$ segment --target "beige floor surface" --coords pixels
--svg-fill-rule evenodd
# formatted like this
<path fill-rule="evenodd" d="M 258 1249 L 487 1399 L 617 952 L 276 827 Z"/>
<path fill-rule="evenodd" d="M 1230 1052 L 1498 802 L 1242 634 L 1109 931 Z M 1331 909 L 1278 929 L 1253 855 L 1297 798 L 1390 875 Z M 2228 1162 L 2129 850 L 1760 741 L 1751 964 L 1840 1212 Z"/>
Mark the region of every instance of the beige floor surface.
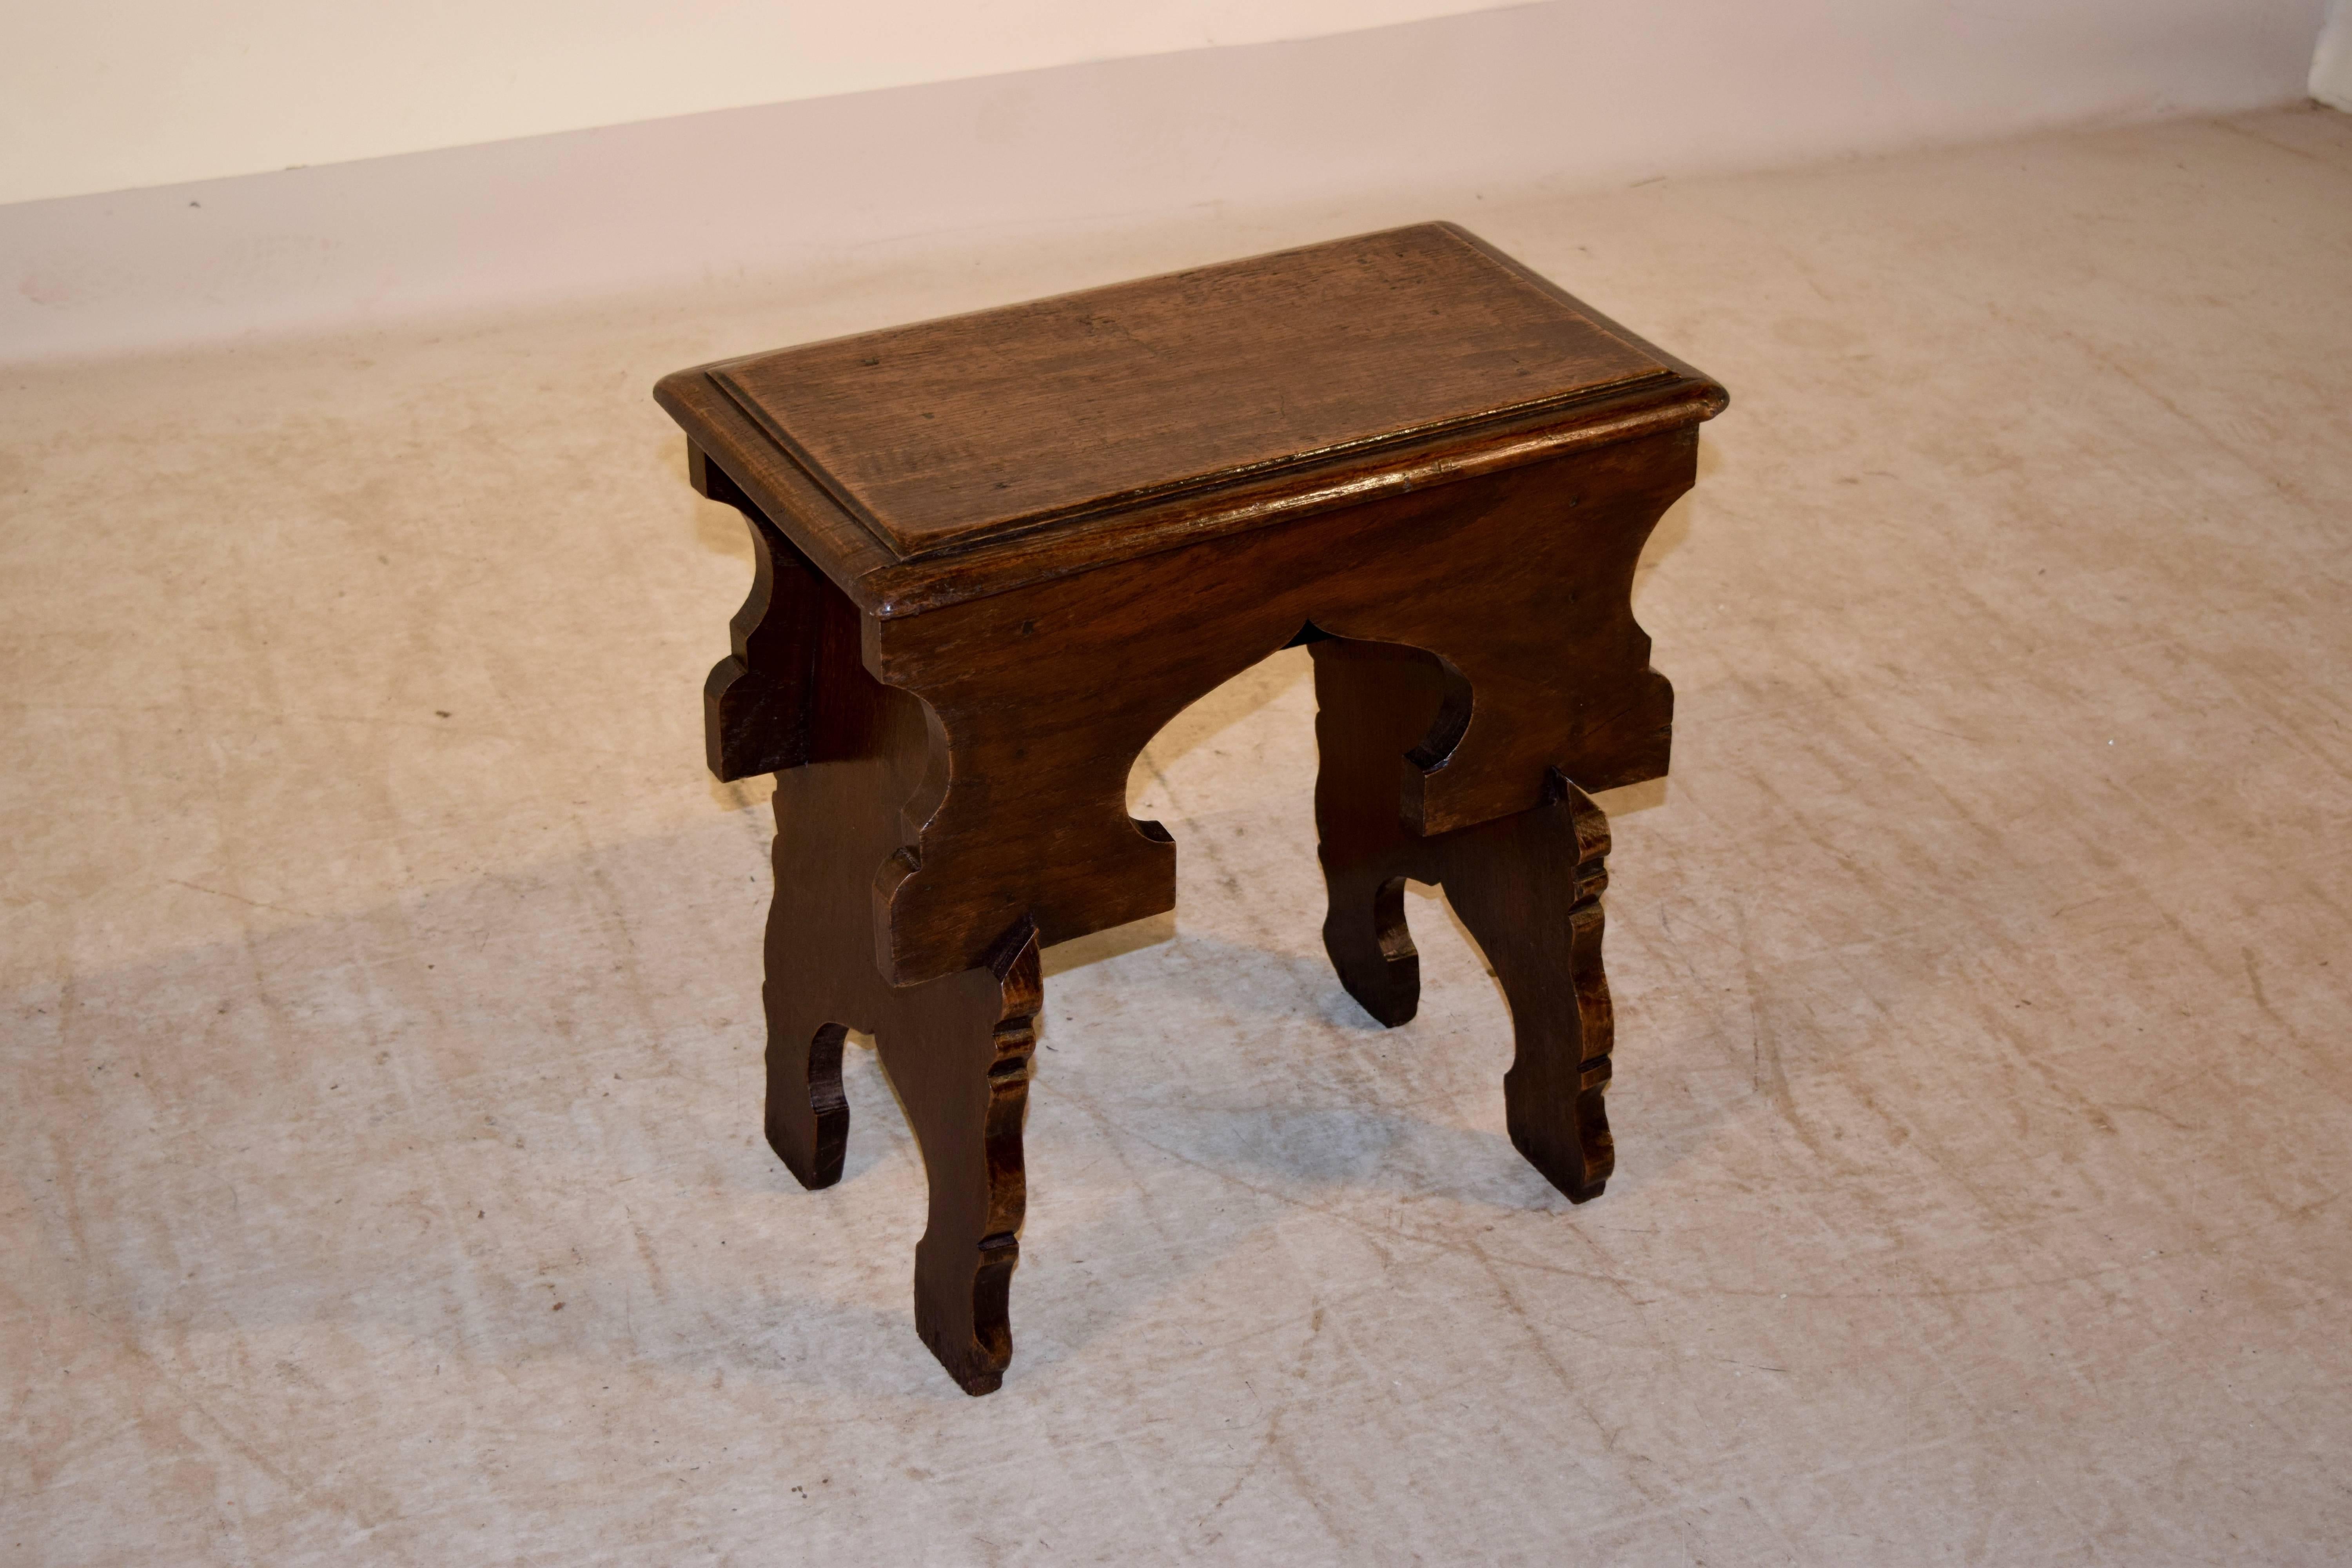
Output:
<path fill-rule="evenodd" d="M 987 242 L 856 279 L 775 280 L 569 316 L 5 374 L 0 393 L 0 658 L 7 676 L 0 969 L 0 1560 L 12 1563 L 2325 1563 L 2352 1559 L 2352 119 L 2316 111 L 2147 128 L 1570 199 L 1193 220 L 1060 248 Z M 870 1053 L 853 1053 L 848 1176 L 804 1194 L 757 1138 L 764 807 L 700 773 L 698 685 L 749 577 L 739 522 L 685 490 L 681 442 L 646 395 L 656 374 L 699 359 L 1423 216 L 1458 216 L 1729 384 L 1699 485 L 1648 552 L 1636 605 L 1680 696 L 1672 784 L 1619 803 L 1608 956 L 1620 1008 L 1618 1174 L 1601 1201 L 1571 1208 L 1503 1137 L 1504 1004 L 1434 900 L 1413 906 L 1430 983 L 1418 1021 L 1383 1033 L 1339 990 L 1319 952 L 1306 665 L 1283 654 L 1189 710 L 1138 766 L 1137 790 L 1181 846 L 1179 915 L 1055 952 L 1028 1135 L 1032 1199 L 1004 1390 L 966 1399 L 915 1339 L 907 1290 L 921 1172 Z"/>

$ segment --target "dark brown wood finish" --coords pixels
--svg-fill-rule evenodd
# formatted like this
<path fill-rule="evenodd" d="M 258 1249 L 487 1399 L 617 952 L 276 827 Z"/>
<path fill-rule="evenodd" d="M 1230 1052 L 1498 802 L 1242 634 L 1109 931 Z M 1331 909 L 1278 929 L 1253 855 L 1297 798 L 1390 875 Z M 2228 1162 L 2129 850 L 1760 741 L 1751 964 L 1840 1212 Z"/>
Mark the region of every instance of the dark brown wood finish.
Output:
<path fill-rule="evenodd" d="M 1612 1158 L 1602 1104 L 1611 1026 L 1599 955 L 1606 825 L 1585 794 L 1665 772 L 1672 696 L 1629 609 L 1632 571 L 1650 528 L 1695 476 L 1697 423 L 1723 406 L 1721 389 L 1449 226 L 1423 226 L 673 375 L 657 394 L 691 436 L 697 489 L 744 510 L 758 542 L 759 576 L 707 691 L 711 767 L 723 777 L 777 772 L 777 894 L 768 942 L 769 1141 L 808 1185 L 837 1180 L 847 1119 L 838 1072 L 845 1029 L 871 1030 L 925 1152 L 933 1213 L 917 1263 L 917 1322 L 965 1388 L 994 1388 L 1011 1348 L 1003 1304 L 1021 1216 L 1020 1119 L 1037 995 L 1036 948 L 1172 908 L 1175 847 L 1164 828 L 1127 816 L 1124 785 L 1135 754 L 1180 710 L 1281 646 L 1315 644 L 1323 763 L 1317 805 L 1332 904 L 1326 940 L 1346 987 L 1385 1023 L 1411 1017 L 1418 992 L 1401 889 L 1406 878 L 1441 884 L 1486 952 L 1511 1002 L 1518 1053 L 1505 1087 L 1513 1141 L 1552 1182 L 1579 1201 L 1599 1193 Z"/>
<path fill-rule="evenodd" d="M 942 726 L 950 760 L 932 791 L 908 803 L 905 847 L 875 880 L 877 961 L 901 984 L 971 967 L 1007 921 L 1028 912 L 1049 944 L 1173 907 L 1174 849 L 1127 817 L 1124 788 L 1133 756 L 1185 706 L 1311 627 L 1327 636 L 1412 645 L 1443 656 L 1465 681 L 1470 697 L 1381 770 L 1402 820 L 1416 833 L 1440 833 L 1537 806 L 1553 770 L 1593 791 L 1664 775 L 1671 737 L 1671 688 L 1648 665 L 1649 640 L 1630 616 L 1630 584 L 1641 547 L 1658 517 L 1692 480 L 1696 438 L 1688 428 L 1597 449 L 1578 461 L 1528 466 L 1212 542 L 908 618 L 866 621 L 867 664 L 884 681 L 921 696 Z"/>
<path fill-rule="evenodd" d="M 914 561 L 1067 518 L 1297 465 L 1306 459 L 1466 428 L 1673 375 L 1665 363 L 1506 266 L 1448 226 L 1426 225 L 733 361 L 710 368 L 710 377 L 889 550 Z"/>
<path fill-rule="evenodd" d="M 1485 952 L 1512 1011 L 1517 1057 L 1505 1079 L 1507 1126 L 1514 1144 L 1555 1186 L 1577 1203 L 1599 1196 L 1614 1163 L 1602 1096 L 1609 1078 L 1614 1021 L 1601 959 L 1608 822 L 1586 795 L 1555 770 L 1537 807 L 1436 837 L 1414 836 L 1400 821 L 1381 780 L 1384 763 L 1429 730 L 1435 716 L 1461 698 L 1460 679 L 1433 654 L 1394 644 L 1334 640 L 1315 643 L 1318 753 L 1317 826 L 1329 901 L 1324 943 L 1343 985 L 1380 1023 L 1395 1027 L 1417 1013 L 1420 967 L 1405 919 L 1406 879 L 1439 886 Z"/>
<path fill-rule="evenodd" d="M 1200 442 L 1163 437 L 1158 447 L 1170 469 L 1193 475 L 1181 488 L 1144 486 L 1123 500 L 1028 528 L 1016 517 L 941 552 L 909 558 L 886 542 L 771 432 L 783 418 L 773 407 L 751 412 L 718 378 L 768 354 L 675 373 L 661 381 L 655 395 L 720 470 L 864 611 L 886 620 L 1222 536 L 1696 423 L 1717 414 L 1727 402 L 1721 386 L 1451 224 L 1391 233 L 1442 232 L 1486 268 L 1464 267 L 1462 288 L 1554 300 L 1564 330 L 1591 331 L 1596 355 L 1622 344 L 1666 372 L 1612 382 L 1597 372 L 1577 391 L 1571 364 L 1557 365 L 1543 398 L 1494 393 L 1483 416 L 1461 398 L 1438 429 L 1399 426 L 1389 394 L 1377 379 L 1346 378 L 1362 400 L 1359 418 L 1329 421 L 1328 445 L 1255 466 L 1213 472 L 1214 458 Z M 1055 412 L 1033 400 L 978 399 L 959 405 L 959 417 L 973 422 L 968 445 L 1038 448 L 1048 441 L 1034 426 Z M 1214 287 L 1215 268 L 1174 276 L 1192 279 L 1196 331 L 1244 348 L 1279 323 L 1225 304 Z M 1176 402 L 1214 404 L 1233 366 L 1203 352 L 1191 358 L 1194 380 L 1174 395 Z M 1261 259 L 1292 258 L 1310 276 L 1318 257 L 1364 243 L 1341 240 Z M 1348 331 L 1349 312 L 1330 304 L 1310 312 L 1328 334 Z M 1035 309 L 1019 306 L 930 325 L 940 328 Z M 815 347 L 856 358 L 856 337 Z M 1043 304 L 1077 305 L 1112 289 L 1085 291 Z M 1302 296 L 1282 318 L 1294 328 L 1312 303 Z M 1138 348 L 1132 368 L 1150 365 L 1154 356 Z"/>
<path fill-rule="evenodd" d="M 932 732 L 920 701 L 876 681 L 860 662 L 857 611 L 754 512 L 770 587 L 770 610 L 804 629 L 797 649 L 811 695 L 797 730 L 799 763 L 776 775 L 773 901 L 766 942 L 767 1141 L 794 1175 L 812 1189 L 833 1185 L 842 1175 L 849 1117 L 841 1078 L 845 1031 L 870 1033 L 922 1152 L 929 1184 L 929 1223 L 916 1252 L 916 1322 L 924 1341 L 968 1393 L 994 1389 L 1012 1352 L 1006 1304 L 1025 1201 L 1021 1132 L 1041 989 L 1036 927 L 1025 917 L 1008 921 L 977 965 L 923 984 L 894 988 L 877 971 L 866 913 L 867 883 L 904 837 L 899 810 L 932 763 Z"/>

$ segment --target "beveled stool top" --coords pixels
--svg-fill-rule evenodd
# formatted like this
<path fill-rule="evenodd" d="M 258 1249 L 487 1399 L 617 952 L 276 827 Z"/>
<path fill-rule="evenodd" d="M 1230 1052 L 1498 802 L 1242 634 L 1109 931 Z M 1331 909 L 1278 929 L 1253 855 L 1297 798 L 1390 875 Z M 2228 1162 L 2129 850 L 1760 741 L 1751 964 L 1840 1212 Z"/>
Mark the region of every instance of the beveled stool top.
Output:
<path fill-rule="evenodd" d="M 1463 468 L 1528 460 L 1633 413 L 1678 423 L 1707 417 L 1723 405 L 1720 388 L 1454 225 L 1433 222 L 963 315 L 723 361 L 666 377 L 656 392 L 696 445 L 866 610 L 897 615 L 1359 499 L 1383 486 L 1411 487 Z"/>

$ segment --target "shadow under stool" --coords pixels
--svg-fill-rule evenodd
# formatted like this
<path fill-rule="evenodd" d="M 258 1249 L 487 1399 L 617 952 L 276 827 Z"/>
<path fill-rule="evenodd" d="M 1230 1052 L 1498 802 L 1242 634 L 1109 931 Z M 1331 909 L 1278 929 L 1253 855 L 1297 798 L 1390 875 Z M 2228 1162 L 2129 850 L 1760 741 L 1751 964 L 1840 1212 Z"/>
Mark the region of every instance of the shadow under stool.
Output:
<path fill-rule="evenodd" d="M 695 488 L 744 512 L 757 542 L 757 580 L 706 690 L 709 762 L 720 779 L 776 773 L 775 896 L 766 938 L 767 1140 L 805 1186 L 839 1180 L 848 1125 L 840 1067 L 847 1030 L 871 1033 L 923 1153 L 930 1209 L 914 1274 L 918 1331 L 965 1391 L 995 1390 L 1012 1353 L 1006 1300 L 1025 1205 L 1022 1131 L 1045 945 L 1173 909 L 1176 848 L 1161 826 L 1128 816 L 1125 787 L 1137 753 L 1179 710 L 1280 647 L 1311 644 L 1319 710 L 1317 821 L 1330 902 L 1324 941 L 1344 987 L 1384 1025 L 1412 1017 L 1420 982 L 1402 901 L 1407 879 L 1442 885 L 1506 991 L 1517 1043 L 1504 1089 L 1514 1145 L 1570 1199 L 1598 1196 L 1613 1163 L 1604 1110 L 1612 1022 L 1601 956 L 1607 822 L 1587 795 L 1666 772 L 1673 695 L 1629 606 L 1635 560 L 1662 512 L 1693 483 L 1699 424 L 1725 406 L 1723 389 L 1456 226 L 1433 223 L 709 365 L 665 377 L 656 395 L 688 435 Z"/>

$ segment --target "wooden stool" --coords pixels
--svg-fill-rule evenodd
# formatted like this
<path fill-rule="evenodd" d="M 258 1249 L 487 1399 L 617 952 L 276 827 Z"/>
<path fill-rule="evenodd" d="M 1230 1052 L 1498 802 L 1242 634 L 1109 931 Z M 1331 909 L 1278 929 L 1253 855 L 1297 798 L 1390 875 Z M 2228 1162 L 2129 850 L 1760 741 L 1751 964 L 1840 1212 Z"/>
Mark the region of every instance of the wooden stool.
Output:
<path fill-rule="evenodd" d="M 757 580 L 706 691 L 709 765 L 721 779 L 776 773 L 775 897 L 766 939 L 767 1140 L 806 1187 L 838 1180 L 848 1127 L 840 1058 L 846 1030 L 871 1032 L 926 1161 L 930 1218 L 916 1253 L 915 1318 L 923 1339 L 968 1393 L 996 1389 L 1012 1352 L 1006 1298 L 1025 1205 L 1022 1130 L 1040 992 L 1039 947 L 1171 910 L 1176 850 L 1167 830 L 1126 813 L 1129 764 L 1182 708 L 1280 647 L 1311 643 L 1319 707 L 1317 816 L 1330 902 L 1324 940 L 1343 985 L 1384 1025 L 1413 1016 L 1419 973 L 1404 919 L 1404 880 L 1440 884 L 1491 962 L 1511 1005 L 1517 1054 L 1504 1086 L 1513 1143 L 1570 1199 L 1599 1195 L 1613 1161 L 1603 1106 L 1612 1023 L 1600 958 L 1607 823 L 1586 794 L 1666 773 L 1672 698 L 1628 604 L 1636 559 L 1657 519 L 1694 480 L 1698 424 L 1725 406 L 1724 390 L 1453 225 L 1424 225 L 701 367 L 666 377 L 656 395 L 688 434 L 695 488 L 745 512 L 757 542 Z"/>

